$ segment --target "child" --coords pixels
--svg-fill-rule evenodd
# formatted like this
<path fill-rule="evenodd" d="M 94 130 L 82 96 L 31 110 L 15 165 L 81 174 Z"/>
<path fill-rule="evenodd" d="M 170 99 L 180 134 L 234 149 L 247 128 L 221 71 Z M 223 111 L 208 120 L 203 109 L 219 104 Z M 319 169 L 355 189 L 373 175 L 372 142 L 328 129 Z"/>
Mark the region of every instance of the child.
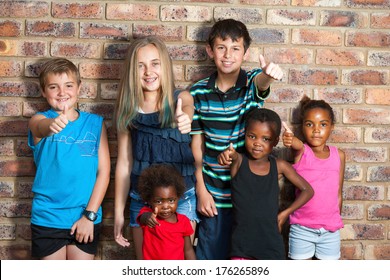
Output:
<path fill-rule="evenodd" d="M 237 153 L 231 143 L 229 148 L 219 155 L 218 162 L 222 165 L 230 165 L 232 192 L 233 216 L 233 223 L 230 255 L 232 259 L 252 259 L 271 260 L 286 259 L 283 239 L 281 233 L 282 227 L 290 214 L 303 205 L 313 196 L 313 189 L 301 176 L 297 174 L 290 164 L 284 160 L 275 158 L 271 154 L 278 142 L 281 129 L 281 121 L 277 113 L 268 109 L 255 108 L 246 118 L 245 139 L 245 154 Z M 283 175 L 302 192 L 293 203 L 286 209 L 279 213 L 279 189 L 278 180 Z"/>
<path fill-rule="evenodd" d="M 236 143 L 237 150 L 241 153 L 244 143 L 244 124 L 243 120 L 249 110 L 254 107 L 262 106 L 270 91 L 270 84 L 275 80 L 281 80 L 283 73 L 279 66 L 272 63 L 266 64 L 263 56 L 260 54 L 260 65 L 262 69 L 257 69 L 247 72 L 240 67 L 249 54 L 248 48 L 251 42 L 251 38 L 245 25 L 241 22 L 231 19 L 227 19 L 216 22 L 211 30 L 206 48 L 208 55 L 214 60 L 217 70 L 214 74 L 196 83 L 191 87 L 190 91 L 194 98 L 195 111 L 192 126 L 192 148 L 195 159 L 197 184 L 196 182 L 196 190 L 198 201 L 198 210 L 202 215 L 198 228 L 198 241 L 196 251 L 198 259 L 228 259 L 231 227 L 230 174 L 228 168 L 220 166 L 216 160 L 219 153 L 229 147 L 230 142 Z"/>
<path fill-rule="evenodd" d="M 38 113 L 31 118 L 29 125 L 28 144 L 32 148 L 36 167 L 36 174 L 32 190 L 34 194 L 32 205 L 31 223 L 32 237 L 32 256 L 42 259 L 72 260 L 79 259 L 93 260 L 96 254 L 102 217 L 101 205 L 108 186 L 110 175 L 110 161 L 107 136 L 103 118 L 97 115 L 79 111 L 76 107 L 80 90 L 81 81 L 77 67 L 67 59 L 59 58 L 45 62 L 39 80 L 43 95 L 51 107 L 48 111 Z"/>
<path fill-rule="evenodd" d="M 307 96 L 302 99 L 300 106 L 301 123 L 304 142 L 295 137 L 291 131 L 287 128 L 283 135 L 283 142 L 286 147 L 291 147 L 295 153 L 293 165 L 297 172 L 311 184 L 315 192 L 314 197 L 305 205 L 293 213 L 290 217 L 289 250 L 289 257 L 293 259 L 310 259 L 314 256 L 318 259 L 340 259 L 340 229 L 344 226 L 341 218 L 342 200 L 342 191 L 345 167 L 345 153 L 336 147 L 326 145 L 334 126 L 335 120 L 333 111 L 329 104 L 322 100 L 311 100 Z"/>
<path fill-rule="evenodd" d="M 138 182 L 139 193 L 143 200 L 148 202 L 149 206 L 144 206 L 138 215 L 137 219 L 143 230 L 143 256 L 145 260 L 195 260 L 195 255 L 190 237 L 194 232 L 189 219 L 184 215 L 176 213 L 179 199 L 185 191 L 185 187 L 183 178 L 173 166 L 162 164 L 150 166 L 142 172 Z"/>
<path fill-rule="evenodd" d="M 156 37 L 151 36 L 137 39 L 131 44 L 125 64 L 124 75 L 121 81 L 118 99 L 117 99 L 115 116 L 118 144 L 118 154 L 115 177 L 115 222 L 114 233 L 116 241 L 119 245 L 126 247 L 130 245 L 122 233 L 124 222 L 124 210 L 128 196 L 131 196 L 130 209 L 130 226 L 132 230 L 137 259 L 142 259 L 142 230 L 136 220 L 137 215 L 145 203 L 139 195 L 137 184 L 138 178 L 143 170 L 154 163 L 166 163 L 174 166 L 185 179 L 186 191 L 179 201 L 178 212 L 187 216 L 193 223 L 194 228 L 197 220 L 195 193 L 194 159 L 190 147 L 191 136 L 189 136 L 194 108 L 192 96 L 186 91 L 181 92 L 175 91 L 172 63 L 165 45 L 161 40 Z"/>

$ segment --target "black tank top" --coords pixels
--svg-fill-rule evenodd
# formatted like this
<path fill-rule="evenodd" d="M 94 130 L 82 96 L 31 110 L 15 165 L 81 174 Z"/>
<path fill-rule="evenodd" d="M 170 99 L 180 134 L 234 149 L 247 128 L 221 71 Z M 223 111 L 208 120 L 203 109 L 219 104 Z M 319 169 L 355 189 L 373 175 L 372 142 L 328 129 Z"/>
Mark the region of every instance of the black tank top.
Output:
<path fill-rule="evenodd" d="M 269 156 L 270 166 L 270 172 L 264 176 L 257 175 L 251 172 L 249 165 L 248 158 L 243 154 L 242 162 L 237 174 L 231 181 L 232 187 L 233 219 L 233 226 L 231 244 L 231 257 L 241 257 L 253 259 L 272 260 L 285 259 L 285 250 L 282 235 L 278 232 L 277 218 L 279 207 L 279 196 L 278 173 L 275 157 Z"/>

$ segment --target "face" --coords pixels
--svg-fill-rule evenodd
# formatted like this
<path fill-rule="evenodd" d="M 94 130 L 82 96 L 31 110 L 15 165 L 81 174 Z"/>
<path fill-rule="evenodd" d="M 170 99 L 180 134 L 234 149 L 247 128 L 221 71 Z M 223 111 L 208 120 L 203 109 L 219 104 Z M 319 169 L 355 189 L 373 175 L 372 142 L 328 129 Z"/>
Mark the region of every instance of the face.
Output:
<path fill-rule="evenodd" d="M 144 92 L 151 92 L 155 93 L 160 91 L 161 83 L 160 77 L 161 75 L 161 62 L 159 53 L 157 48 L 154 45 L 150 44 L 139 49 L 137 55 L 138 65 L 138 69 L 141 80 L 141 85 Z"/>
<path fill-rule="evenodd" d="M 66 73 L 59 74 L 49 73 L 46 78 L 46 84 L 42 94 L 46 99 L 49 104 L 55 111 L 59 112 L 63 112 L 67 104 L 68 109 L 72 109 L 75 108 L 78 98 L 80 87 L 77 83 L 77 80 L 75 75 L 71 73 L 69 75 Z"/>
<path fill-rule="evenodd" d="M 259 159 L 268 159 L 268 155 L 272 152 L 273 148 L 278 142 L 278 136 L 275 135 L 274 130 L 271 126 L 271 124 L 267 122 L 251 121 L 248 126 L 245 133 L 245 146 L 247 151 L 251 158 L 256 160 Z"/>
<path fill-rule="evenodd" d="M 312 147 L 318 147 L 325 144 L 331 133 L 333 129 L 333 126 L 329 112 L 327 110 L 320 108 L 313 108 L 315 109 L 308 110 L 305 115 L 303 121 L 303 135 L 307 143 Z"/>
<path fill-rule="evenodd" d="M 167 187 L 159 187 L 155 189 L 153 196 L 151 200 L 150 205 L 154 211 L 157 206 L 158 212 L 157 216 L 161 219 L 171 221 L 169 220 L 174 220 L 176 216 L 175 217 L 176 210 L 178 206 L 178 202 L 179 198 L 177 196 L 175 188 L 172 186 Z"/>
<path fill-rule="evenodd" d="M 219 71 L 225 74 L 229 74 L 234 73 L 239 71 L 243 61 L 247 58 L 248 54 L 244 49 L 244 43 L 243 38 L 239 38 L 238 41 L 232 41 L 232 39 L 228 37 L 226 40 L 223 40 L 219 37 L 217 37 L 214 42 L 214 47 L 207 46 L 207 52 L 210 57 L 214 60 L 216 66 Z"/>

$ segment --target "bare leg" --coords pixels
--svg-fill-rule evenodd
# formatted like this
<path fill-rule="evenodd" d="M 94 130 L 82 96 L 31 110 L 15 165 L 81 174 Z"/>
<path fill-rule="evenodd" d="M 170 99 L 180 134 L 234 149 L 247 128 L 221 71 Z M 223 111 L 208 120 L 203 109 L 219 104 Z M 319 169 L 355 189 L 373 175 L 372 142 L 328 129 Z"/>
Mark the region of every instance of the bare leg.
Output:
<path fill-rule="evenodd" d="M 137 260 L 143 260 L 142 246 L 143 242 L 143 232 L 141 227 L 131 227 L 132 231 L 134 245 L 135 249 L 136 257 Z"/>
<path fill-rule="evenodd" d="M 66 246 L 63 247 L 52 254 L 42 258 L 42 260 L 66 260 L 67 255 Z"/>
<path fill-rule="evenodd" d="M 77 246 L 73 245 L 68 245 L 67 247 L 66 245 L 67 259 L 70 260 L 93 260 L 95 255 L 87 253 L 79 249 Z"/>

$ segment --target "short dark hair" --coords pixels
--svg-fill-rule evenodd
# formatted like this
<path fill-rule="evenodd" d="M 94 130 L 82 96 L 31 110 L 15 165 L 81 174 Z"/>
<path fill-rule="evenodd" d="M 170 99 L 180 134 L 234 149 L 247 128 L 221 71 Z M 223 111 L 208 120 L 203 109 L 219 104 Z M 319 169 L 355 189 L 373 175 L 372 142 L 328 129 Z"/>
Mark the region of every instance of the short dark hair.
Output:
<path fill-rule="evenodd" d="M 150 202 L 153 195 L 155 189 L 159 187 L 174 187 L 176 191 L 177 196 L 180 197 L 184 194 L 185 190 L 185 185 L 183 177 L 176 168 L 171 165 L 165 164 L 154 164 L 147 168 L 142 171 L 138 181 L 138 190 L 141 197 L 145 202 Z"/>
<path fill-rule="evenodd" d="M 244 50 L 246 51 L 250 45 L 252 40 L 250 36 L 247 28 L 245 24 L 239 21 L 232 19 L 225 19 L 217 22 L 212 26 L 208 39 L 208 43 L 212 49 L 216 38 L 219 37 L 223 40 L 230 38 L 234 41 L 238 41 L 238 39 L 243 38 L 244 44 Z"/>
<path fill-rule="evenodd" d="M 271 127 L 274 129 L 275 136 L 277 137 L 280 135 L 281 131 L 281 120 L 278 114 L 274 111 L 269 109 L 263 108 L 253 108 L 248 114 L 246 118 L 245 128 L 246 130 L 250 123 L 254 121 L 258 121 L 263 123 L 265 122 L 275 124 Z"/>
<path fill-rule="evenodd" d="M 61 74 L 65 73 L 69 75 L 70 74 L 74 74 L 76 78 L 78 86 L 79 85 L 81 84 L 81 80 L 78 68 L 77 67 L 74 63 L 67 59 L 63 58 L 55 58 L 50 60 L 49 60 L 43 64 L 40 74 L 39 78 L 40 86 L 42 90 L 45 90 L 46 83 L 46 79 L 49 74 Z"/>

